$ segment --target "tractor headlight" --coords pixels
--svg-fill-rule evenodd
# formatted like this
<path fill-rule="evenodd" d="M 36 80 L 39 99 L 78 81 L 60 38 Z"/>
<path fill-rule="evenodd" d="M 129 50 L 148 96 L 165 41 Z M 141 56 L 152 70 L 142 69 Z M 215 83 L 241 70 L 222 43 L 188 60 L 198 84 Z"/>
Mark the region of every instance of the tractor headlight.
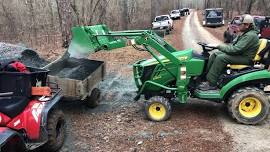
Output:
<path fill-rule="evenodd" d="M 186 78 L 186 66 L 181 66 L 180 71 L 180 78 L 181 80 L 185 80 Z"/>

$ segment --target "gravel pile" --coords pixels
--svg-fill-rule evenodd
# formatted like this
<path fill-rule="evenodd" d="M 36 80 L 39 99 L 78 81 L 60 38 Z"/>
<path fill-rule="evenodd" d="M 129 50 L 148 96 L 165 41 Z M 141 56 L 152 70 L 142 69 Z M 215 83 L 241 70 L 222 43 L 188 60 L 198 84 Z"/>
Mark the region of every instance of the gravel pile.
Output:
<path fill-rule="evenodd" d="M 5 43 L 0 42 L 0 62 L 3 62 L 11 60 L 18 60 L 25 64 L 27 66 L 41 68 L 39 67 L 43 67 L 48 64 L 48 63 L 49 62 L 44 59 L 39 57 L 39 56 L 35 51 L 30 49 L 23 46 L 11 44 Z"/>

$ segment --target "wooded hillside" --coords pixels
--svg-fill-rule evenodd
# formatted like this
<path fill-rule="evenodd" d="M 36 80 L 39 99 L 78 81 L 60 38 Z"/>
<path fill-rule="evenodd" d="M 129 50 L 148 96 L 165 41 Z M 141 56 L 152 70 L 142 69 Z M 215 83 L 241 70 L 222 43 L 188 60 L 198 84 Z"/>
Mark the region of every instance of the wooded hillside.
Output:
<path fill-rule="evenodd" d="M 239 13 L 241 14 L 249 10 L 253 13 L 269 15 L 270 0 L 189 0 L 109 0 L 0 0 L 0 37 L 1 41 L 13 43 L 22 43 L 30 47 L 41 49 L 53 49 L 61 47 L 65 41 L 69 41 L 70 37 L 70 27 L 77 25 L 82 25 L 107 24 L 111 30 L 142 29 L 150 28 L 152 20 L 156 15 L 168 14 L 170 10 L 179 8 L 188 7 L 198 9 L 213 7 L 223 7 L 227 18 L 231 18 L 235 14 Z"/>

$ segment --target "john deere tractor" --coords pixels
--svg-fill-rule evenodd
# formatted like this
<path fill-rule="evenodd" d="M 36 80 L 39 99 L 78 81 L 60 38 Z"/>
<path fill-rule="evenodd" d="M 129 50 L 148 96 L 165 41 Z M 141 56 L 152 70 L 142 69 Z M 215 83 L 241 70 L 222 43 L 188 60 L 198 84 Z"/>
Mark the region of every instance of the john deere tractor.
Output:
<path fill-rule="evenodd" d="M 270 84 L 270 73 L 267 69 L 269 65 L 264 62 L 264 56 L 259 54 L 267 45 L 268 41 L 264 39 L 260 39 L 260 47 L 257 52 L 253 65 L 228 65 L 228 67 L 220 77 L 217 90 L 205 91 L 198 90 L 198 85 L 205 80 L 205 71 L 209 56 L 209 52 L 215 49 L 210 47 L 206 44 L 202 43 L 197 44 L 202 46 L 202 50 L 199 54 L 191 49 L 181 50 L 177 50 L 166 42 L 154 32 L 149 30 L 117 31 L 112 32 L 104 25 L 97 25 L 93 26 L 79 26 L 72 29 L 73 38 L 68 50 L 71 57 L 82 57 L 88 54 L 101 50 L 110 50 L 127 46 L 132 46 L 139 51 L 147 51 L 154 57 L 151 59 L 142 59 L 133 64 L 134 79 L 138 90 L 135 100 L 139 100 L 144 95 L 145 103 L 144 109 L 147 117 L 153 121 L 163 121 L 168 119 L 171 115 L 171 102 L 176 101 L 182 103 L 187 103 L 187 98 L 197 98 L 226 104 L 230 115 L 239 123 L 250 124 L 258 124 L 268 117 L 269 109 L 269 102 L 268 93 L 270 92 L 265 91 L 265 87 Z"/>

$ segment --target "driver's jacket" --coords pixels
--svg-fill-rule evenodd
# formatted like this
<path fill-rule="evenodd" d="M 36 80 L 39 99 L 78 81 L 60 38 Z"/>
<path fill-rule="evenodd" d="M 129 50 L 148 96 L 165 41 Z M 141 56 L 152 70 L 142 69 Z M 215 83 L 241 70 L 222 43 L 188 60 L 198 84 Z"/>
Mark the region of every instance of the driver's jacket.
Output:
<path fill-rule="evenodd" d="M 259 39 L 256 30 L 255 30 L 252 29 L 248 31 L 237 37 L 232 44 L 228 45 L 219 45 L 218 48 L 221 51 L 229 55 L 233 55 L 232 56 L 236 55 L 240 55 L 249 59 L 252 61 L 256 54 L 257 50 L 259 47 Z"/>

